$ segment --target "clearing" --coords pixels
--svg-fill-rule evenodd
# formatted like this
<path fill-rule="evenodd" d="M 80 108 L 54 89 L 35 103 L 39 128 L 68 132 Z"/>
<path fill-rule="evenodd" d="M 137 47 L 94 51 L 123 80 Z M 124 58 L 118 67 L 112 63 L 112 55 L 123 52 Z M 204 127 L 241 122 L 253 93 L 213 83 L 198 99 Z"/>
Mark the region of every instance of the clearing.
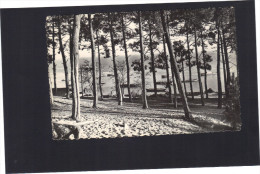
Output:
<path fill-rule="evenodd" d="M 167 102 L 167 99 L 162 97 L 150 97 L 148 100 L 149 109 L 142 109 L 142 105 L 141 101 L 136 99 L 132 103 L 124 101 L 123 106 L 118 106 L 116 100 L 112 98 L 107 98 L 102 101 L 98 101 L 98 108 L 96 109 L 92 108 L 92 99 L 81 98 L 81 106 L 80 111 L 82 120 L 87 123 L 81 125 L 80 138 L 107 138 L 126 137 L 149 136 L 180 134 L 205 133 L 213 132 L 232 131 L 236 131 L 240 130 L 241 124 L 235 127 L 234 129 L 231 123 L 226 117 L 225 113 L 225 109 L 217 109 L 217 99 L 205 99 L 205 106 L 200 105 L 199 99 L 195 99 L 194 101 L 189 101 L 189 105 L 192 112 L 193 118 L 191 122 L 184 119 L 184 113 L 181 105 L 179 105 L 177 109 L 173 107 L 173 104 Z M 52 107 L 52 122 L 61 122 L 75 124 L 76 122 L 67 117 L 71 115 L 72 105 L 72 100 L 58 96 L 54 96 L 54 103 Z M 67 138 L 59 138 L 62 139 L 74 139 L 74 135 L 71 135 Z"/>

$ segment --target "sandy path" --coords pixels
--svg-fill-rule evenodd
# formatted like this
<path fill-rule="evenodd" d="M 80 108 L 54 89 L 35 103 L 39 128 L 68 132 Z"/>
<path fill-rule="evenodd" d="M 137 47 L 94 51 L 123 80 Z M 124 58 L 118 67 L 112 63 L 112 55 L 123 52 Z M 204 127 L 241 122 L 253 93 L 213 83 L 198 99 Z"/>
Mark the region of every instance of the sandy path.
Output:
<path fill-rule="evenodd" d="M 104 101 L 99 101 L 97 110 L 92 108 L 92 101 L 87 99 L 81 99 L 81 115 L 84 120 L 94 121 L 82 126 L 82 131 L 81 138 L 106 138 L 125 137 L 148 136 L 168 135 L 177 134 L 185 134 L 198 133 L 215 132 L 231 130 L 230 124 L 225 121 L 224 109 L 216 109 L 215 105 L 210 103 L 204 107 L 197 106 L 196 104 L 192 105 L 191 108 L 193 115 L 194 121 L 191 122 L 184 120 L 184 114 L 181 108 L 175 109 L 171 106 L 167 107 L 160 107 L 167 105 L 167 103 L 157 102 L 156 106 L 152 104 L 149 109 L 142 109 L 142 105 L 139 103 L 124 103 L 124 106 L 118 106 L 116 100 L 107 99 Z M 71 115 L 71 100 L 65 99 L 61 97 L 54 97 L 55 104 L 52 108 L 52 116 L 67 116 Z M 53 121 L 57 121 L 61 119 L 53 119 Z"/>

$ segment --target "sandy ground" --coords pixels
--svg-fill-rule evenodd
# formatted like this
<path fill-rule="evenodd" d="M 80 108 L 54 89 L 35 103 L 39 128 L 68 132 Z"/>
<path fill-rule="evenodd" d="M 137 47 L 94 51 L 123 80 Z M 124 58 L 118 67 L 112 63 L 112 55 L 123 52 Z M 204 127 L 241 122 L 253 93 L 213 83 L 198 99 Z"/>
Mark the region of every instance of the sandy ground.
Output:
<path fill-rule="evenodd" d="M 193 116 L 193 120 L 191 121 L 184 120 L 184 113 L 180 105 L 177 109 L 173 109 L 173 104 L 170 104 L 166 101 L 159 99 L 148 99 L 149 109 L 142 109 L 141 101 L 132 103 L 128 102 L 124 102 L 123 106 L 118 106 L 116 100 L 112 99 L 107 99 L 98 102 L 98 108 L 96 109 L 92 108 L 92 100 L 88 99 L 81 99 L 81 116 L 84 121 L 90 121 L 86 124 L 81 126 L 82 131 L 79 138 L 105 138 L 126 137 L 149 136 L 180 134 L 205 133 L 214 132 L 229 131 L 233 130 L 230 123 L 226 120 L 226 116 L 224 114 L 224 109 L 217 109 L 216 101 L 211 101 L 213 100 L 206 101 L 206 106 L 202 106 L 197 102 L 189 103 Z M 71 116 L 72 101 L 70 99 L 66 99 L 62 97 L 54 96 L 54 104 L 52 107 L 52 117 L 62 116 Z M 75 121 L 68 119 L 53 118 L 52 121 L 60 121 L 73 123 Z M 72 134 L 69 139 L 74 139 Z"/>

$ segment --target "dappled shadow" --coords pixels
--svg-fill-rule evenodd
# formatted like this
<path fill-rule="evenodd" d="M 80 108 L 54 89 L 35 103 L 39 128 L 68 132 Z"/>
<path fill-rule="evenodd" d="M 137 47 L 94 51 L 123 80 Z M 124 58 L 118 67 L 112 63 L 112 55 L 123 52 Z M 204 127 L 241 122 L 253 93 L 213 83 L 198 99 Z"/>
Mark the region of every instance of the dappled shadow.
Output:
<path fill-rule="evenodd" d="M 68 105 L 73 105 L 71 103 L 61 102 L 63 101 L 54 100 L 54 104 L 57 103 Z"/>
<path fill-rule="evenodd" d="M 150 118 L 150 119 L 154 118 L 158 118 L 173 119 L 182 119 L 182 116 L 176 115 L 163 114 L 161 115 L 156 114 L 156 115 L 149 113 L 133 112 L 124 112 L 122 113 L 121 111 L 109 110 L 105 109 L 107 110 L 101 109 L 103 110 L 99 109 L 95 109 L 95 110 L 85 110 L 80 112 L 85 113 L 93 113 L 93 111 L 95 111 L 95 114 L 105 114 L 119 116 L 126 117 L 128 116 L 142 118 Z"/>
<path fill-rule="evenodd" d="M 186 120 L 189 122 L 200 127 L 210 130 L 219 131 L 231 131 L 234 129 L 229 125 L 217 124 L 209 121 L 195 118 L 190 118 L 192 119 Z"/>
<path fill-rule="evenodd" d="M 138 100 L 134 100 L 134 102 L 130 102 L 126 103 L 122 106 L 117 105 L 116 99 L 104 99 L 103 101 L 99 101 L 102 106 L 101 108 L 93 109 L 91 103 L 85 102 L 81 102 L 81 112 L 84 113 L 110 114 L 120 116 L 132 116 L 141 117 L 139 116 L 150 118 L 166 118 L 170 119 L 181 118 L 183 117 L 184 113 L 182 106 L 179 105 L 178 108 L 174 108 L 172 103 L 158 103 L 158 101 L 154 99 L 149 101 L 149 107 L 146 111 L 142 109 L 142 103 Z M 222 110 L 217 110 L 214 106 L 214 110 L 207 110 L 211 108 L 209 107 L 211 106 L 206 106 L 190 105 L 191 106 L 195 106 L 190 110 L 192 110 L 192 114 L 203 114 L 215 116 L 223 116 Z M 56 105 L 51 109 L 53 110 L 57 110 L 61 109 L 64 111 L 71 111 L 66 107 L 62 107 L 58 105 Z M 70 106 L 73 104 L 69 103 L 66 103 L 66 101 L 61 101 L 55 100 L 55 102 L 64 105 Z M 209 99 L 209 103 L 213 103 L 214 101 L 213 99 Z M 179 112 L 180 116 L 174 116 L 178 114 Z M 168 101 L 164 99 L 160 101 Z M 206 108 L 202 110 L 201 109 L 201 108 Z M 89 100 L 87 99 L 82 99 L 85 100 Z M 151 112 L 155 111 L 155 113 Z M 197 108 L 194 110 L 192 109 Z M 88 108 L 88 110 L 85 109 Z"/>
<path fill-rule="evenodd" d="M 193 118 L 189 120 L 185 119 L 184 113 L 180 100 L 179 103 L 178 108 L 174 108 L 174 103 L 169 103 L 167 99 L 150 98 L 148 101 L 149 107 L 148 109 L 142 109 L 142 101 L 135 99 L 131 102 L 125 102 L 124 100 L 123 106 L 118 105 L 117 99 L 106 98 L 102 101 L 98 101 L 98 108 L 92 108 L 93 101 L 89 99 L 81 99 L 80 105 L 82 117 L 83 118 L 94 121 L 92 127 L 106 131 L 96 126 L 101 125 L 110 124 L 109 121 L 122 124 L 128 124 L 133 126 L 133 131 L 136 129 L 142 130 L 147 129 L 145 134 L 151 136 L 185 133 L 199 133 L 212 132 L 231 131 L 233 130 L 228 121 L 225 120 L 225 116 L 223 112 L 224 109 L 216 109 L 216 101 L 212 99 L 206 101 L 206 106 L 201 106 L 199 100 L 195 100 L 194 102 L 189 102 Z M 55 103 L 52 108 L 53 116 L 60 116 L 68 114 L 71 112 L 72 104 L 71 100 L 56 98 Z M 117 136 L 124 136 L 122 132 Z M 151 127 L 154 123 L 156 127 Z M 151 128 L 154 132 L 149 132 Z M 137 125 L 142 128 L 134 127 Z"/>

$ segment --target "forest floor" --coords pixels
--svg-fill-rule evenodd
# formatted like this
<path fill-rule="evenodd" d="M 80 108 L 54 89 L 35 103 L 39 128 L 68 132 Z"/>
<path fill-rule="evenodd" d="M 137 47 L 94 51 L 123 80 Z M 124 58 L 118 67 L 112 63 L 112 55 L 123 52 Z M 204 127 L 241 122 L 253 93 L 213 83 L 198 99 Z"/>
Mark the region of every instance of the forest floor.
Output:
<path fill-rule="evenodd" d="M 226 118 L 225 109 L 217 109 L 217 99 L 206 99 L 205 106 L 201 106 L 199 98 L 188 102 L 191 110 L 193 119 L 190 121 L 184 119 L 184 112 L 180 104 L 178 108 L 174 108 L 172 103 L 168 103 L 167 99 L 159 97 L 160 98 L 150 97 L 148 100 L 149 109 L 142 109 L 142 104 L 140 100 L 134 100 L 134 102 L 124 102 L 122 106 L 118 106 L 117 101 L 114 99 L 109 98 L 102 101 L 98 101 L 98 108 L 96 109 L 92 108 L 92 100 L 87 98 L 81 99 L 81 105 L 80 112 L 83 121 L 87 121 L 88 123 L 81 126 L 82 130 L 80 134 L 80 138 L 105 138 L 126 137 L 149 136 L 180 134 L 205 133 L 213 132 L 234 131 L 240 130 L 242 124 L 240 124 L 234 129 L 231 122 Z M 72 111 L 72 100 L 58 96 L 54 96 L 54 103 L 52 107 L 52 121 L 67 122 L 73 123 L 74 121 L 70 118 L 55 118 L 58 117 L 63 117 L 70 116 Z M 68 139 L 74 139 L 73 134 Z"/>

